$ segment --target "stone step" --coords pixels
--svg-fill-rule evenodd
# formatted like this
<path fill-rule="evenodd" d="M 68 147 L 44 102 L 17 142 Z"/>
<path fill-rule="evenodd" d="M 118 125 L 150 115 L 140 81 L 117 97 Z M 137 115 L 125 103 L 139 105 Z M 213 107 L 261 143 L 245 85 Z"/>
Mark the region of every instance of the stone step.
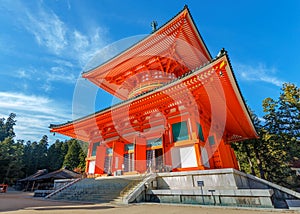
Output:
<path fill-rule="evenodd" d="M 105 202 L 116 201 L 117 203 L 121 203 L 122 199 L 118 199 L 122 190 L 128 185 L 131 184 L 133 180 L 129 179 L 119 178 L 110 178 L 106 179 L 101 179 L 97 180 L 93 179 L 84 179 L 72 185 L 58 193 L 50 197 L 52 199 L 59 200 L 82 201 L 101 202 Z M 131 192 L 135 187 L 131 188 L 125 192 Z M 136 182 L 137 184 L 141 181 L 137 180 Z"/>

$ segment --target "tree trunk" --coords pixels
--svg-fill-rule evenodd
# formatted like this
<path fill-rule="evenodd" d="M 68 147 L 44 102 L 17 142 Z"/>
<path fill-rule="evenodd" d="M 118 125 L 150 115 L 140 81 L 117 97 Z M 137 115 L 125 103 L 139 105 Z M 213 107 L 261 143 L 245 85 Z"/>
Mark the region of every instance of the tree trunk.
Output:
<path fill-rule="evenodd" d="M 246 151 L 247 157 L 251 171 L 251 174 L 255 176 L 256 176 L 256 175 L 253 165 L 251 161 L 251 155 L 249 149 L 247 145 L 245 145 L 246 147 Z"/>
<path fill-rule="evenodd" d="M 262 166 L 262 162 L 261 162 L 259 154 L 257 149 L 254 149 L 255 156 L 256 158 L 259 171 L 260 175 L 260 178 L 265 179 L 265 173 Z"/>

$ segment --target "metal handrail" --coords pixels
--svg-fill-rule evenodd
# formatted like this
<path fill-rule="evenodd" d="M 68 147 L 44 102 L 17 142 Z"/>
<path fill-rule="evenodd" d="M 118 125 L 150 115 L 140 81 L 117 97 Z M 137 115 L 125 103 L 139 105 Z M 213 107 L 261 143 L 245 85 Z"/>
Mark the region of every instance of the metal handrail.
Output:
<path fill-rule="evenodd" d="M 132 192 L 133 191 L 129 192 L 133 187 L 137 186 L 147 178 L 151 176 L 153 174 L 155 174 L 153 172 L 147 173 L 147 170 L 146 173 L 142 174 L 141 175 L 139 180 L 137 182 L 136 180 L 131 182 L 132 183 L 130 183 L 120 192 L 120 196 L 121 196 L 123 202 L 124 197 L 126 197 L 126 196 L 131 194 Z"/>
<path fill-rule="evenodd" d="M 128 191 L 142 181 L 140 180 L 136 180 L 131 182 L 120 192 L 120 196 L 123 197 L 127 191 Z"/>
<path fill-rule="evenodd" d="M 49 198 L 65 189 L 81 180 L 82 180 L 82 178 L 78 178 L 73 181 L 69 183 L 54 191 L 46 196 L 45 197 L 45 198 Z"/>
<path fill-rule="evenodd" d="M 137 195 L 135 194 L 141 194 L 141 191 L 147 190 L 150 186 L 152 181 L 157 177 L 157 174 L 154 172 L 152 172 L 145 175 L 143 180 L 138 184 L 137 183 L 136 187 L 129 192 L 124 196 L 122 198 L 122 202 L 129 203 L 135 200 L 136 200 Z"/>

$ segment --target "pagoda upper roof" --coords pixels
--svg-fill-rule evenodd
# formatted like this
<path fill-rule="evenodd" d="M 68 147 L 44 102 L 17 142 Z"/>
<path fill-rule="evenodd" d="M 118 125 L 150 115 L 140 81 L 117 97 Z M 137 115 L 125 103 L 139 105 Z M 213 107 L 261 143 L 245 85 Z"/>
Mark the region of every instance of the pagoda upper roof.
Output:
<path fill-rule="evenodd" d="M 212 58 L 195 24 L 187 6 L 169 21 L 154 32 L 145 38 L 121 53 L 97 67 L 83 73 L 82 76 L 113 95 L 121 99 L 128 99 L 131 92 L 144 80 L 138 74 L 151 71 L 158 71 L 167 74 L 173 74 L 169 77 L 175 78 L 180 76 L 189 71 L 194 69 L 200 65 L 209 62 Z M 162 79 L 160 84 L 167 80 Z"/>
<path fill-rule="evenodd" d="M 167 107 L 171 106 L 182 105 L 191 102 L 187 100 L 188 94 L 192 94 L 192 99 L 196 100 L 197 110 L 201 111 L 201 114 L 210 117 L 208 120 L 215 120 L 216 124 L 211 125 L 218 127 L 222 122 L 222 117 L 224 120 L 224 136 L 227 142 L 234 141 L 238 141 L 257 137 L 257 134 L 235 78 L 227 53 L 224 51 L 218 56 L 207 63 L 186 73 L 172 81 L 150 91 L 144 93 L 82 118 L 73 121 L 58 125 L 50 125 L 51 132 L 56 132 L 85 141 L 90 141 L 93 134 L 101 135 L 100 133 L 107 128 L 107 124 L 114 124 L 114 120 L 119 121 L 125 118 L 131 119 L 139 115 L 147 115 L 154 111 L 161 111 L 163 106 Z M 109 130 L 117 133 L 116 131 Z"/>

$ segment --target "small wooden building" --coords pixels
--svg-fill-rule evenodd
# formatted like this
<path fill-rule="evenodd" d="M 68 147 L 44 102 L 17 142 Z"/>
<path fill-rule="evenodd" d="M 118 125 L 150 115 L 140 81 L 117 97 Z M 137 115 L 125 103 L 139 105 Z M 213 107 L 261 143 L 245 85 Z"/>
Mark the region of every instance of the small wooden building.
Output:
<path fill-rule="evenodd" d="M 34 174 L 26 178 L 19 180 L 18 183 L 21 183 L 23 187 L 24 191 L 44 190 L 48 190 L 53 189 L 54 184 L 54 180 L 61 179 L 73 179 L 80 178 L 81 174 L 65 169 L 61 169 L 48 173 L 47 170 L 43 169 L 44 170 L 40 170 Z"/>

